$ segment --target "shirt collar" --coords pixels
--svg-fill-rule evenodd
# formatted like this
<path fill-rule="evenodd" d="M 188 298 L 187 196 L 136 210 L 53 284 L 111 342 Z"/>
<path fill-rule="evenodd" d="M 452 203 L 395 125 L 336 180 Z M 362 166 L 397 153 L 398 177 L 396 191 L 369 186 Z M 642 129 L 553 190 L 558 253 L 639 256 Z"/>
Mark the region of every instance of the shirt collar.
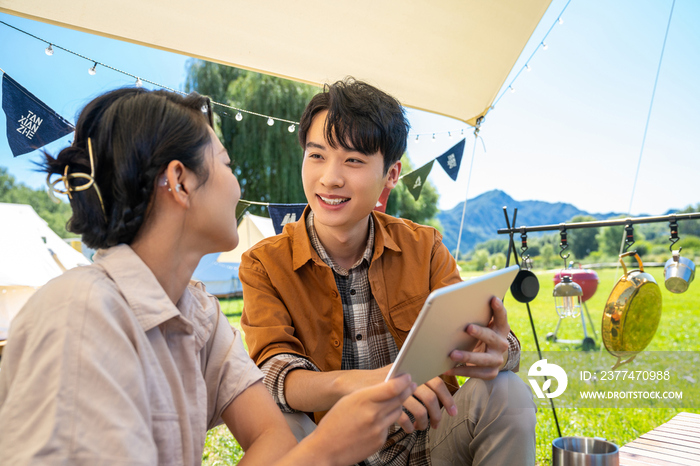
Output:
<path fill-rule="evenodd" d="M 112 279 L 129 305 L 143 329 L 147 331 L 174 317 L 182 316 L 179 307 L 191 305 L 195 300 L 187 288 L 177 306 L 172 302 L 150 269 L 132 249 L 127 244 L 121 244 L 111 248 L 99 251 L 95 256 L 95 264 L 102 267 Z"/>
<path fill-rule="evenodd" d="M 310 260 L 312 260 L 319 265 L 326 265 L 312 245 L 307 231 L 306 224 L 308 217 L 312 212 L 308 204 L 302 215 L 301 219 L 293 224 L 288 225 L 294 229 L 290 233 L 293 240 L 293 251 L 292 255 L 293 263 L 293 269 L 296 271 Z M 370 261 L 375 260 L 381 256 L 385 248 L 401 253 L 401 249 L 395 241 L 391 237 L 386 227 L 389 223 L 403 221 L 386 214 L 380 214 L 374 211 L 371 214 L 373 230 L 375 235 L 371 235 L 374 243 L 374 250 Z"/>
<path fill-rule="evenodd" d="M 306 229 L 312 246 L 322 260 L 337 273 L 341 275 L 348 275 L 348 271 L 355 268 L 365 261 L 369 264 L 372 260 L 375 230 L 372 216 L 369 217 L 369 225 L 370 225 L 366 247 L 362 256 L 350 269 L 345 269 L 336 263 L 331 256 L 327 253 L 320 240 L 314 225 L 314 214 L 312 210 L 306 218 Z"/>

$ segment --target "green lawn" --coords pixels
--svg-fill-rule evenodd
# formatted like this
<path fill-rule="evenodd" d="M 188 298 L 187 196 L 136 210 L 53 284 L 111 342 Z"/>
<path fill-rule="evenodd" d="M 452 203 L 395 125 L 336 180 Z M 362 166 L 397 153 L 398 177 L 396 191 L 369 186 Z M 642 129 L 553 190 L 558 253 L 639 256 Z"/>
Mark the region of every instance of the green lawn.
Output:
<path fill-rule="evenodd" d="M 624 409 L 569 409 L 557 408 L 557 415 L 563 436 L 592 436 L 605 438 L 621 446 L 648 431 L 667 421 L 679 411 L 700 413 L 700 409 L 670 409 L 648 408 Z M 700 351 L 700 284 L 694 283 L 685 294 L 675 295 L 667 291 L 663 284 L 663 268 L 650 268 L 645 270 L 655 277 L 662 291 L 663 303 L 663 313 L 657 333 L 646 350 L 653 351 Z M 553 285 L 553 272 L 537 272 L 540 283 L 540 293 L 530 306 L 540 345 L 541 351 L 580 351 L 577 345 L 546 342 L 546 334 L 554 330 L 558 317 L 555 312 L 552 295 Z M 225 427 L 220 427 L 209 432 L 203 459 L 204 465 L 236 465 L 242 453 L 240 448 Z M 535 341 L 525 305 L 516 302 L 507 294 L 505 302 L 511 327 L 521 341 L 523 351 L 536 351 Z M 537 412 L 537 465 L 551 465 L 551 442 L 557 435 L 551 408 L 543 408 Z M 622 268 L 598 270 L 600 281 L 597 292 L 587 303 L 599 336 L 602 310 L 611 289 L 622 272 Z M 239 324 L 242 307 L 242 299 L 221 300 L 222 310 L 233 326 L 240 328 Z M 580 319 L 565 319 L 558 334 L 560 339 L 581 339 L 583 334 Z M 633 363 L 627 366 L 631 369 L 641 369 Z M 600 351 L 600 337 L 597 338 L 598 347 L 593 351 Z M 476 275 L 468 272 L 464 277 Z"/>

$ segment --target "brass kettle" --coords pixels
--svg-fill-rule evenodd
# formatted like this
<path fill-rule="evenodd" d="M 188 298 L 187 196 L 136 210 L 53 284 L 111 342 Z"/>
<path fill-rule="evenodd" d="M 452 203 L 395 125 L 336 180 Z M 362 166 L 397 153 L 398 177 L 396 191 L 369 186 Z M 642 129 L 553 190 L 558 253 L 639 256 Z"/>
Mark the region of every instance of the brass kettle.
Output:
<path fill-rule="evenodd" d="M 655 334 L 661 317 L 662 305 L 661 291 L 653 276 L 644 272 L 642 261 L 636 251 L 630 251 L 618 256 L 624 272 L 615 285 L 605 305 L 602 320 L 602 339 L 607 350 L 618 359 L 612 369 L 616 368 L 623 364 L 630 362 L 647 346 Z M 623 258 L 631 255 L 635 257 L 639 265 L 639 270 L 627 271 Z"/>

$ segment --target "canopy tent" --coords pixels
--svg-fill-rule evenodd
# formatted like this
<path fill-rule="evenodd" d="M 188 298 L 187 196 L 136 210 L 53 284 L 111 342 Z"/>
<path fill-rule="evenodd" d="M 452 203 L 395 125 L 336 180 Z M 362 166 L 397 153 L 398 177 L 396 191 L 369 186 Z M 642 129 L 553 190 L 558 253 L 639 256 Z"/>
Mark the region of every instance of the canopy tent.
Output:
<path fill-rule="evenodd" d="M 551 0 L 446 0 L 439 2 L 424 0 L 359 0 L 352 2 L 331 2 L 323 0 L 282 1 L 212 0 L 203 4 L 186 0 L 126 0 L 119 2 L 104 0 L 73 0 L 66 2 L 43 0 L 3 0 L 0 11 L 61 26 L 294 80 L 318 85 L 351 76 L 365 80 L 396 96 L 404 105 L 459 119 L 473 125 L 479 117 L 487 113 L 504 82 Z"/>
<path fill-rule="evenodd" d="M 239 243 L 236 248 L 227 252 L 204 255 L 193 274 L 193 279 L 202 281 L 205 285 L 208 292 L 217 296 L 229 296 L 242 293 L 242 287 L 238 277 L 238 268 L 242 254 L 261 240 L 267 237 L 276 235 L 271 219 L 250 214 L 246 212 L 238 227 Z"/>
<path fill-rule="evenodd" d="M 9 323 L 37 288 L 41 286 L 67 269 L 91 263 L 83 255 L 72 248 L 50 229 L 44 220 L 39 217 L 30 205 L 0 203 L 0 218 L 4 227 L 0 230 L 0 339 L 6 338 Z"/>

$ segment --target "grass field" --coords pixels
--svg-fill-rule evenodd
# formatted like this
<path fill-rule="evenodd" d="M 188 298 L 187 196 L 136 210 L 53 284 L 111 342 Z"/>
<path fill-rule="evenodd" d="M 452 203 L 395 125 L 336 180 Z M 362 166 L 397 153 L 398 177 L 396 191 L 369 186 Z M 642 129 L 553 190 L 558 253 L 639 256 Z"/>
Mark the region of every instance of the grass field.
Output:
<path fill-rule="evenodd" d="M 557 416 L 563 436 L 592 436 L 605 438 L 621 446 L 663 423 L 681 411 L 700 413 L 698 407 L 683 409 L 636 408 L 632 409 L 569 409 L 557 408 Z M 694 283 L 685 294 L 675 295 L 667 291 L 663 284 L 663 268 L 649 268 L 645 270 L 654 276 L 662 291 L 663 305 L 662 318 L 655 336 L 646 349 L 650 351 L 700 351 L 700 284 Z M 546 340 L 545 335 L 556 327 L 558 317 L 555 312 L 552 295 L 553 285 L 553 272 L 537 272 L 540 283 L 540 294 L 530 305 L 541 351 L 581 351 L 577 345 L 552 343 Z M 240 448 L 225 427 L 220 427 L 209 432 L 203 459 L 204 465 L 236 465 L 242 454 Z M 523 351 L 536 351 L 535 340 L 525 304 L 516 303 L 508 294 L 505 302 L 511 327 L 521 341 Z M 551 442 L 558 436 L 551 408 L 539 410 L 537 414 L 537 465 L 551 465 Z M 597 292 L 587 303 L 598 334 L 596 351 L 600 351 L 600 326 L 602 310 L 610 292 L 622 270 L 604 269 L 597 271 L 600 281 Z M 560 339 L 581 339 L 583 334 L 580 319 L 565 319 L 558 334 Z M 222 309 L 233 325 L 239 328 L 242 300 L 234 299 L 221 301 Z M 641 369 L 633 363 L 627 366 L 631 369 Z M 464 277 L 478 275 L 471 272 Z"/>

